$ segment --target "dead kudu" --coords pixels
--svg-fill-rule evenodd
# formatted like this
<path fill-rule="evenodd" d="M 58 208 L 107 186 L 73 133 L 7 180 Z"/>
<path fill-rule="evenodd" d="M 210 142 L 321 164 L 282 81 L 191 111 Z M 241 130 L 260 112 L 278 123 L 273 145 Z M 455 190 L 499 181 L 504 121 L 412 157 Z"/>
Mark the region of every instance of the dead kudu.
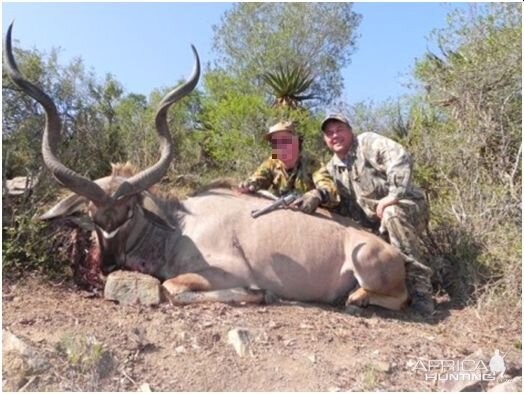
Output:
<path fill-rule="evenodd" d="M 56 156 L 61 124 L 54 102 L 41 90 L 29 82 L 19 73 L 12 54 L 10 25 L 5 40 L 6 71 L 18 87 L 41 104 L 45 108 L 46 120 L 42 148 L 44 162 L 58 182 L 74 193 L 61 201 L 41 218 L 48 219 L 69 215 L 85 208 L 94 223 L 102 258 L 102 271 L 106 274 L 117 269 L 135 270 L 152 275 L 160 279 L 174 302 L 225 301 L 245 300 L 245 296 L 256 294 L 254 301 L 262 301 L 264 291 L 285 299 L 330 303 L 357 288 L 347 299 L 347 303 L 362 306 L 372 304 L 395 310 L 401 309 L 407 300 L 404 259 L 393 247 L 378 237 L 359 229 L 351 222 L 341 217 L 329 218 L 321 213 L 311 216 L 287 208 L 253 219 L 250 211 L 267 206 L 268 200 L 253 196 L 240 194 L 228 188 L 211 189 L 178 203 L 163 200 L 148 190 L 164 177 L 173 156 L 173 145 L 166 118 L 169 107 L 192 91 L 197 83 L 200 71 L 198 55 L 193 47 L 196 62 L 192 75 L 184 84 L 167 94 L 161 102 L 156 114 L 156 128 L 161 147 L 161 158 L 151 167 L 129 177 L 115 174 L 95 181 L 89 180 L 63 165 Z M 262 290 L 253 293 L 247 289 Z"/>

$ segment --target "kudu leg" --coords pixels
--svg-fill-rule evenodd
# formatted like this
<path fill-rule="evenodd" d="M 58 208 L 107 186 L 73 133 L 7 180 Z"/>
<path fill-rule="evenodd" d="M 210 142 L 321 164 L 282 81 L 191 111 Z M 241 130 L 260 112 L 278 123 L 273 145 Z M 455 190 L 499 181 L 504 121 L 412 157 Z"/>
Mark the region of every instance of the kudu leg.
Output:
<path fill-rule="evenodd" d="M 197 274 L 183 274 L 173 278 L 166 280 L 163 284 L 168 300 L 172 303 L 178 305 L 184 305 L 196 303 L 214 302 L 229 303 L 250 303 L 257 304 L 264 303 L 265 297 L 265 292 L 261 290 L 251 290 L 240 287 L 228 289 L 214 290 L 209 290 L 211 287 L 209 281 L 202 276 Z"/>
<path fill-rule="evenodd" d="M 208 291 L 211 287 L 209 281 L 202 276 L 197 274 L 191 273 L 183 274 L 167 280 L 163 282 L 163 286 L 171 296 L 177 294 L 190 291 Z"/>
<path fill-rule="evenodd" d="M 369 243 L 362 243 L 355 248 L 352 261 L 355 275 L 361 287 L 348 296 L 346 304 L 360 306 L 375 305 L 392 310 L 399 310 L 403 308 L 407 302 L 408 298 L 408 294 L 405 282 L 405 262 L 394 247 L 371 239 Z"/>
<path fill-rule="evenodd" d="M 348 305 L 356 305 L 361 307 L 365 307 L 369 305 L 375 305 L 392 310 L 401 310 L 406 304 L 408 299 L 408 295 L 406 291 L 402 291 L 397 295 L 385 295 L 377 293 L 361 288 L 360 288 L 348 296 L 346 303 Z"/>

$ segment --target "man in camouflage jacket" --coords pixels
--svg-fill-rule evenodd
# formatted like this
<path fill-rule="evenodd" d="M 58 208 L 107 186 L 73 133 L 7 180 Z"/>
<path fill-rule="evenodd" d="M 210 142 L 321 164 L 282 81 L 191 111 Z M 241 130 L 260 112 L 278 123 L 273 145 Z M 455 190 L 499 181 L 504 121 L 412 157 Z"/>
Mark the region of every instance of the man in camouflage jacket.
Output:
<path fill-rule="evenodd" d="M 263 162 L 250 177 L 239 185 L 239 189 L 244 193 L 254 192 L 261 189 L 269 190 L 275 195 L 279 197 L 290 192 L 295 192 L 304 196 L 295 202 L 295 205 L 300 206 L 303 211 L 312 213 L 316 206 L 312 210 L 307 202 L 311 200 L 316 201 L 310 196 L 318 194 L 313 179 L 313 173 L 318 167 L 318 162 L 303 154 L 301 150 L 301 142 L 293 123 L 287 121 L 278 123 L 271 127 L 265 136 L 272 146 L 272 156 Z"/>
<path fill-rule="evenodd" d="M 401 145 L 379 134 L 367 132 L 354 136 L 348 120 L 341 114 L 334 114 L 325 118 L 321 125 L 326 145 L 334 154 L 331 160 L 312 175 L 320 198 L 318 202 L 340 214 L 351 217 L 363 226 L 388 237 L 391 244 L 407 255 L 413 257 L 417 262 L 407 264 L 407 282 L 414 308 L 425 313 L 430 313 L 434 310 L 432 297 L 431 270 L 422 264 L 423 258 L 421 241 L 418 235 L 426 229 L 429 218 L 429 209 L 424 193 L 411 184 L 412 162 L 410 155 Z"/>

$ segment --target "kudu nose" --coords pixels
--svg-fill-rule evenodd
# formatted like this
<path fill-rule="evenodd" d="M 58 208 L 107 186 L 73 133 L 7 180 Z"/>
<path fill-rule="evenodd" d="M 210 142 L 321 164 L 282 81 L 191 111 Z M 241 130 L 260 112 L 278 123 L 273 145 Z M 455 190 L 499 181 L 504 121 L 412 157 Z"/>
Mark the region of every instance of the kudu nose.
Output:
<path fill-rule="evenodd" d="M 108 275 L 109 274 L 117 269 L 117 265 L 115 264 L 109 264 L 103 263 L 101 269 L 101 270 L 104 275 Z"/>
<path fill-rule="evenodd" d="M 114 255 L 110 254 L 106 254 L 102 256 L 101 270 L 104 275 L 107 275 L 116 270 L 120 267 Z"/>

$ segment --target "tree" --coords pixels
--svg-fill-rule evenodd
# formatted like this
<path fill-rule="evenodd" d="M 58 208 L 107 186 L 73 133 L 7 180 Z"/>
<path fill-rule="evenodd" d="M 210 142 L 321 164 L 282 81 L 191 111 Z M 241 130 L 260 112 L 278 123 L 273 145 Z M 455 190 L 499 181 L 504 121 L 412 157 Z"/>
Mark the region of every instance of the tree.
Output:
<path fill-rule="evenodd" d="M 253 93 L 240 89 L 236 79 L 222 71 L 215 71 L 204 75 L 203 82 L 205 90 L 202 101 L 202 110 L 199 115 L 199 121 L 202 129 L 199 134 L 202 151 L 202 160 L 206 168 L 220 168 L 227 171 L 238 170 L 239 166 L 244 170 L 253 162 L 258 162 L 263 158 L 261 146 L 263 140 L 262 136 L 271 117 L 271 107 L 265 102 L 264 97 L 257 92 Z"/>
<path fill-rule="evenodd" d="M 403 97 L 395 100 L 389 99 L 383 102 L 376 103 L 372 101 L 365 101 L 359 102 L 354 105 L 339 105 L 340 112 L 348 114 L 352 127 L 357 134 L 364 132 L 374 132 L 398 140 L 408 135 L 410 127 L 409 110 L 409 97 Z"/>
<path fill-rule="evenodd" d="M 29 51 L 15 48 L 15 54 L 19 67 L 28 80 L 41 87 L 54 101 L 62 121 L 62 135 L 60 160 L 70 167 L 87 176 L 95 178 L 105 175 L 110 171 L 110 163 L 126 158 L 125 146 L 120 143 L 119 128 L 115 118 L 115 110 L 123 93 L 121 85 L 109 75 L 100 83 L 93 73 L 85 71 L 83 61 L 79 58 L 74 59 L 67 65 L 60 65 L 58 59 L 58 51 L 53 49 L 47 54 L 35 50 Z M 8 178 L 32 172 L 37 172 L 44 167 L 42 161 L 40 152 L 44 122 L 44 115 L 40 105 L 27 95 L 22 94 L 5 75 L 3 81 L 3 155 L 7 158 L 5 174 Z"/>
<path fill-rule="evenodd" d="M 462 171 L 474 171 L 484 183 L 504 184 L 513 197 L 521 198 L 515 184 L 520 181 L 518 172 L 521 150 L 521 91 L 522 87 L 521 74 L 522 67 L 521 54 L 521 7 L 511 3 L 503 4 L 494 3 L 483 7 L 473 6 L 468 14 L 461 12 L 454 13 L 450 19 L 450 27 L 435 33 L 441 50 L 441 54 L 428 53 L 416 66 L 416 77 L 427 87 L 425 101 L 437 114 L 443 127 L 437 130 L 439 139 L 435 141 L 445 149 L 451 149 L 450 154 L 457 160 L 450 160 L 448 153 L 443 156 L 440 168 L 447 169 L 457 163 Z M 464 151 L 458 152 L 457 147 L 464 146 Z"/>
<path fill-rule="evenodd" d="M 58 50 L 52 49 L 48 55 L 35 50 L 29 51 L 15 48 L 15 55 L 22 73 L 31 81 L 39 86 L 52 97 L 55 103 L 63 121 L 62 133 L 63 139 L 61 148 L 66 150 L 71 143 L 74 133 L 77 138 L 77 129 L 84 128 L 86 117 L 82 115 L 87 113 L 93 101 L 87 93 L 87 86 L 94 81 L 93 76 L 86 73 L 81 59 L 73 59 L 67 67 L 58 64 Z M 3 125 L 3 154 L 9 157 L 6 174 L 8 177 L 18 175 L 25 175 L 26 169 L 32 171 L 42 167 L 40 148 L 44 122 L 42 108 L 33 99 L 19 91 L 6 76 L 3 76 Z M 64 161 L 76 157 L 65 154 Z"/>
<path fill-rule="evenodd" d="M 410 112 L 410 129 L 406 141 L 417 157 L 416 178 L 427 182 L 432 201 L 433 227 L 440 250 L 452 257 L 453 266 L 464 274 L 453 276 L 477 287 L 481 278 L 501 278 L 497 292 L 520 299 L 521 244 L 522 136 L 521 124 L 522 92 L 522 50 L 521 5 L 513 3 L 490 3 L 486 5 L 473 5 L 466 11 L 455 11 L 448 19 L 448 26 L 435 32 L 434 36 L 440 48 L 440 53 L 429 53 L 416 63 L 415 76 L 425 89 L 425 93 L 413 105 Z"/>
<path fill-rule="evenodd" d="M 348 3 L 238 3 L 223 16 L 220 26 L 215 26 L 214 47 L 219 55 L 219 65 L 240 80 L 250 81 L 253 87 L 259 88 L 263 82 L 261 77 L 266 71 L 276 70 L 279 65 L 286 61 L 291 61 L 307 67 L 315 79 L 311 89 L 319 98 L 321 103 L 328 103 L 340 96 L 343 86 L 343 80 L 340 70 L 349 63 L 355 46 L 356 36 L 355 32 L 362 17 L 352 11 L 352 4 Z"/>
<path fill-rule="evenodd" d="M 298 129 L 305 138 L 304 148 L 313 151 L 317 154 L 322 150 L 323 145 L 318 128 L 320 120 L 314 117 L 308 109 L 302 108 L 291 109 L 287 107 L 271 105 L 260 92 L 249 92 L 242 89 L 242 82 L 223 71 L 218 70 L 207 74 L 203 78 L 204 92 L 202 99 L 202 107 L 198 117 L 201 130 L 197 133 L 202 151 L 202 163 L 201 170 L 212 169 L 219 170 L 221 177 L 225 173 L 243 178 L 253 171 L 270 153 L 270 148 L 264 136 L 270 126 L 275 123 L 284 119 L 296 121 Z"/>
<path fill-rule="evenodd" d="M 96 108 L 106 119 L 108 128 L 111 129 L 114 123 L 115 113 L 115 106 L 123 95 L 123 89 L 120 83 L 113 78 L 111 74 L 107 74 L 103 84 L 96 84 L 92 82 L 89 85 L 89 93 L 95 100 L 97 104 Z"/>

